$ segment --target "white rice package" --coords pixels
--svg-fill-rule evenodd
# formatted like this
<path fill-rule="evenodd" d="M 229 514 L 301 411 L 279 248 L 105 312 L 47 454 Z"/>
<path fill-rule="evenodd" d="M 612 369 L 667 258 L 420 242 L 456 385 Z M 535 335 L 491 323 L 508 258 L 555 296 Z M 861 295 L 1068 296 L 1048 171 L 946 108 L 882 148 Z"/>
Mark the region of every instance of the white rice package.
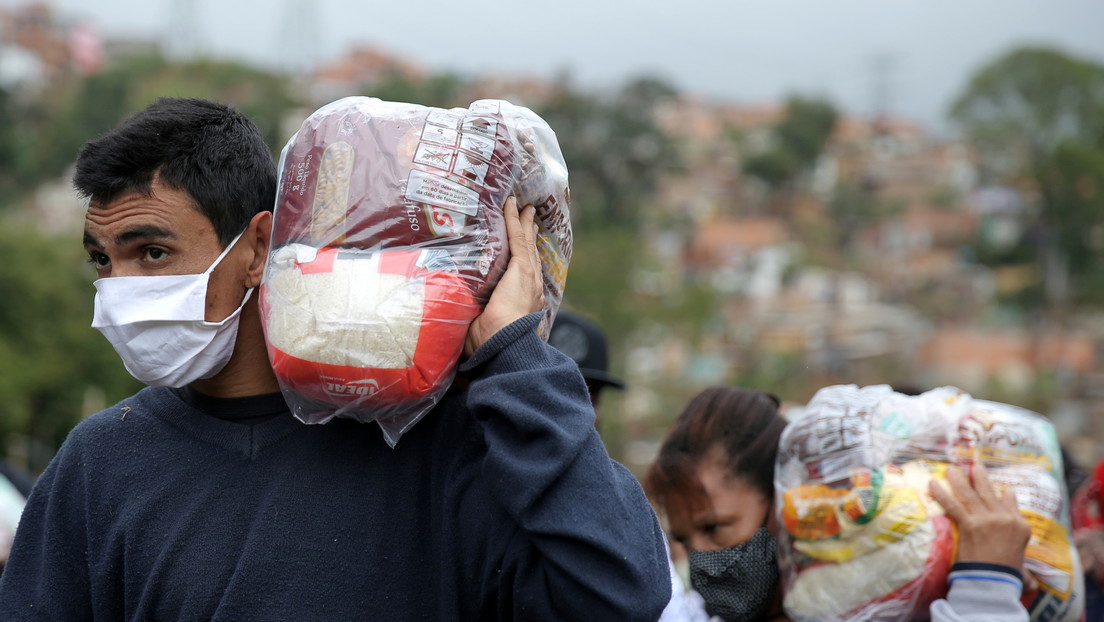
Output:
<path fill-rule="evenodd" d="M 501 209 L 510 195 L 535 208 L 548 312 L 540 330 L 545 337 L 562 295 L 572 247 L 566 167 L 553 130 L 531 110 L 502 100 L 478 100 L 466 108 L 445 109 L 350 96 L 327 105 L 310 115 L 282 150 L 270 256 L 260 290 L 260 306 L 270 360 L 294 415 L 306 423 L 324 423 L 338 416 L 379 424 L 391 445 L 438 402 L 453 381 L 470 322 L 479 315 L 506 268 L 510 253 Z"/>

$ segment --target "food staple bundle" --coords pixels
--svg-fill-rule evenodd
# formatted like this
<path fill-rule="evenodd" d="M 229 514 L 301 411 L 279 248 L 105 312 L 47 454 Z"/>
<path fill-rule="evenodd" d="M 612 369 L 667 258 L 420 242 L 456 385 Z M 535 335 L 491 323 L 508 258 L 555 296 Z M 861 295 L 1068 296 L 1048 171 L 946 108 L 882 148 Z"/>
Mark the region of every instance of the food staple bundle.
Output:
<path fill-rule="evenodd" d="M 1024 565 L 1039 585 L 1022 599 L 1035 621 L 1075 622 L 1081 618 L 1084 590 L 1078 558 L 1070 533 L 1068 493 L 1065 489 L 1060 448 L 1052 425 L 1036 413 L 1005 404 L 979 400 L 954 387 L 941 387 L 913 397 L 895 392 L 886 385 L 868 386 L 840 385 L 821 389 L 782 434 L 776 468 L 776 511 L 782 526 L 779 538 L 786 612 L 796 621 L 880 620 L 902 622 L 926 618 L 930 602 L 947 594 L 947 575 L 955 558 L 956 527 L 928 491 L 931 480 L 945 478 L 947 466 L 984 462 L 996 487 L 1014 489 L 1019 509 L 1032 527 Z"/>
<path fill-rule="evenodd" d="M 281 387 L 295 415 L 306 423 L 324 423 L 337 416 L 379 423 L 390 445 L 436 404 L 452 382 L 470 322 L 480 314 L 506 268 L 510 255 L 502 209 L 508 196 L 517 196 L 518 206 L 535 206 L 547 312 L 540 330 L 545 337 L 561 298 L 572 247 L 566 167 L 553 130 L 529 109 L 501 100 L 478 100 L 466 108 L 443 109 L 350 96 L 324 106 L 308 117 L 282 150 L 270 254 L 261 288 L 260 304 L 268 352 Z"/>

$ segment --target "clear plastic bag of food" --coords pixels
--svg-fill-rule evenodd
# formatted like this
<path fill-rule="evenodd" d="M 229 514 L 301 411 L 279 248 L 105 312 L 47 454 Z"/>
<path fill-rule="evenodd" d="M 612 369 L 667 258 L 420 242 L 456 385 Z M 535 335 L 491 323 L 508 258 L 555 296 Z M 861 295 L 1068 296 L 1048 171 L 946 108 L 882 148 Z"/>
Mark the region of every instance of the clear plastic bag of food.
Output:
<path fill-rule="evenodd" d="M 1044 417 L 1016 406 L 975 399 L 955 387 L 942 387 L 914 396 L 899 394 L 886 385 L 867 386 L 839 385 L 821 389 L 781 436 L 776 468 L 775 485 L 785 609 L 793 620 L 826 622 L 850 620 L 907 621 L 927 618 L 930 602 L 946 596 L 948 574 L 955 557 L 956 528 L 928 491 L 931 480 L 945 478 L 947 465 L 983 461 L 995 486 L 1014 489 L 1020 510 L 1033 529 L 1025 556 L 1025 566 L 1040 586 L 1022 599 L 1034 620 L 1077 622 L 1083 607 L 1083 582 L 1069 523 L 1069 498 L 1065 488 L 1061 452 L 1053 427 Z"/>
<path fill-rule="evenodd" d="M 506 268 L 510 255 L 502 209 L 509 195 L 535 209 L 548 312 L 539 329 L 545 338 L 562 295 L 572 248 L 567 170 L 553 130 L 531 110 L 502 100 L 479 100 L 465 108 L 443 109 L 366 97 L 349 97 L 327 104 L 309 116 L 281 152 L 271 251 L 260 290 L 260 307 L 270 361 L 294 416 L 307 423 L 325 423 L 338 416 L 379 424 L 391 445 L 438 402 L 452 382 L 470 322 L 479 315 Z"/>

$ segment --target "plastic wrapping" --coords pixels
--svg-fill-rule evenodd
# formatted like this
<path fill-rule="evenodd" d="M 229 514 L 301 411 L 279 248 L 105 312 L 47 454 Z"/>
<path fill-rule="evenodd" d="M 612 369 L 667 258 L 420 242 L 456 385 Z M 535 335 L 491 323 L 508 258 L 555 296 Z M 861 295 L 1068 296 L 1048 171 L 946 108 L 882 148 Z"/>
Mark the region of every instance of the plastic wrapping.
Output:
<path fill-rule="evenodd" d="M 1069 498 L 1065 488 L 1060 448 L 1052 425 L 1040 415 L 1017 407 L 976 399 L 954 387 L 941 387 L 916 396 L 899 395 L 886 385 L 868 386 L 840 385 L 821 389 L 797 418 L 788 425 L 781 438 L 775 476 L 776 513 L 781 525 L 779 540 L 785 609 L 794 622 L 860 620 L 901 621 L 927 619 L 930 602 L 947 595 L 946 577 L 953 562 L 957 534 L 954 525 L 928 491 L 931 480 L 945 478 L 947 465 L 983 461 L 995 486 L 1013 488 L 1021 511 L 1031 526 L 1032 534 L 1025 556 L 1025 566 L 1040 586 L 1022 600 L 1035 621 L 1075 622 L 1081 618 L 1084 596 L 1082 577 L 1070 531 Z"/>
<path fill-rule="evenodd" d="M 439 401 L 452 382 L 470 322 L 479 315 L 508 265 L 509 250 L 502 210 L 508 196 L 535 207 L 547 313 L 539 329 L 545 338 L 561 299 L 572 248 L 566 167 L 553 130 L 529 109 L 500 100 L 478 100 L 466 108 L 443 109 L 351 96 L 326 105 L 310 115 L 282 150 L 270 254 L 260 291 L 260 306 L 269 358 L 294 416 L 307 423 L 324 423 L 338 416 L 379 424 L 391 445 Z"/>

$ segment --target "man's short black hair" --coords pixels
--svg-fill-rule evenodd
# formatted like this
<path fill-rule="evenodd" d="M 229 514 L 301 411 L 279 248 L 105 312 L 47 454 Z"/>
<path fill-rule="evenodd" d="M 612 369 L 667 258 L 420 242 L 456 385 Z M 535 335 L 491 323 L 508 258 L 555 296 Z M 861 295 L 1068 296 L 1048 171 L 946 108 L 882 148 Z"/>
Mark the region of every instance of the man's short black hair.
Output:
<path fill-rule="evenodd" d="M 106 204 L 132 190 L 149 196 L 155 179 L 167 187 L 186 192 L 212 223 L 223 246 L 241 232 L 256 213 L 273 208 L 276 190 L 276 169 L 270 149 L 257 126 L 240 112 L 218 103 L 194 98 L 161 98 L 98 139 L 88 142 L 79 153 L 73 183 L 79 194 L 97 204 Z"/>

